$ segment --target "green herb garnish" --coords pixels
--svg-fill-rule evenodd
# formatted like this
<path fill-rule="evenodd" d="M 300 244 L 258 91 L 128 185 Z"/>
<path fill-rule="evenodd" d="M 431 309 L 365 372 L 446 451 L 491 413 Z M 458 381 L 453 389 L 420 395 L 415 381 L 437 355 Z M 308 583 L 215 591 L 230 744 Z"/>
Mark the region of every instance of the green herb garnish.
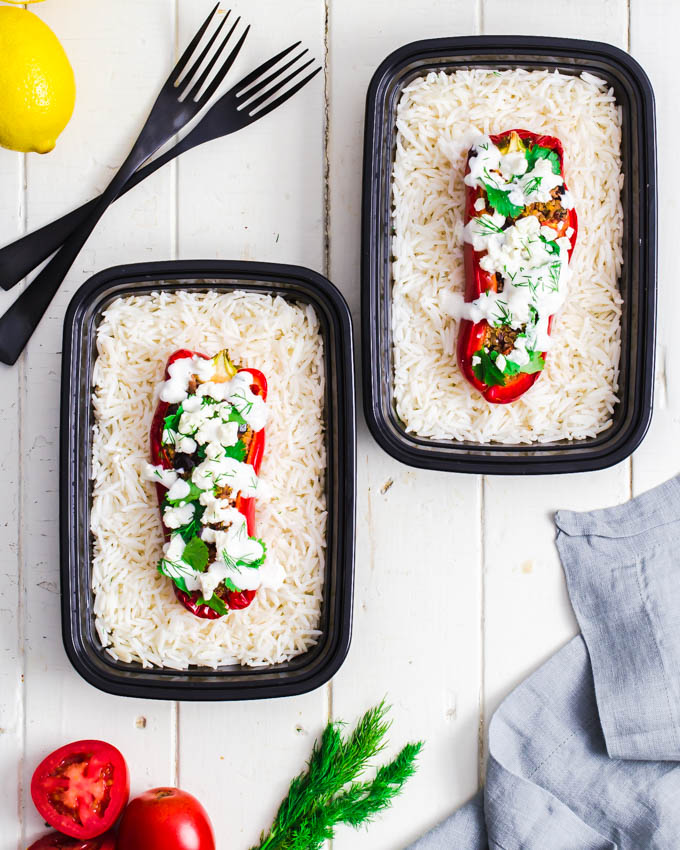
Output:
<path fill-rule="evenodd" d="M 473 356 L 479 358 L 481 362 L 472 365 L 473 373 L 478 380 L 488 386 L 499 386 L 504 385 L 505 381 L 504 373 L 496 366 L 494 362 L 499 353 L 495 352 L 491 352 L 497 356 L 493 357 L 482 348 L 477 351 Z"/>
<path fill-rule="evenodd" d="M 513 317 L 506 301 L 499 300 L 496 304 L 498 312 L 496 317 L 494 317 L 494 326 L 498 327 L 501 326 L 511 325 Z"/>
<path fill-rule="evenodd" d="M 204 541 L 198 537 L 193 537 L 186 545 L 182 555 L 182 560 L 199 572 L 204 572 L 208 563 L 209 557 L 209 553 L 208 548 Z"/>
<path fill-rule="evenodd" d="M 189 523 L 176 530 L 182 537 L 185 543 L 189 543 L 191 539 L 198 536 L 201 529 L 201 518 L 205 510 L 205 507 L 196 502 L 193 516 Z"/>
<path fill-rule="evenodd" d="M 180 403 L 175 413 L 167 415 L 164 419 L 163 431 L 173 431 L 177 432 L 179 428 L 179 424 L 183 411 L 182 403 Z"/>
<path fill-rule="evenodd" d="M 537 159 L 546 159 L 550 161 L 553 173 L 557 175 L 561 174 L 560 163 L 560 159 L 558 154 L 555 150 L 537 145 L 535 145 L 525 151 L 525 155 L 527 162 L 527 172 L 531 171 L 534 167 Z"/>
<path fill-rule="evenodd" d="M 543 370 L 545 366 L 545 360 L 540 352 L 532 351 L 528 351 L 530 358 L 529 362 L 526 364 L 521 366 L 519 370 L 524 373 L 532 374 Z"/>
<path fill-rule="evenodd" d="M 385 747 L 384 739 L 390 724 L 384 720 L 389 708 L 382 703 L 366 713 L 351 734 L 343 739 L 339 723 L 330 723 L 314 746 L 307 769 L 291 782 L 288 794 L 279 809 L 269 832 L 261 837 L 260 844 L 251 850 L 319 850 L 325 841 L 333 839 L 337 825 L 343 823 L 355 827 L 371 822 L 377 814 L 388 808 L 416 769 L 416 759 L 423 746 L 422 742 L 407 744 L 393 761 L 379 768 L 374 780 L 358 781 L 371 759 Z"/>
<path fill-rule="evenodd" d="M 236 422 L 240 425 L 247 425 L 246 421 L 241 414 L 236 408 L 232 408 L 232 409 L 226 422 Z"/>
<path fill-rule="evenodd" d="M 499 214 L 505 217 L 509 217 L 514 218 L 522 212 L 523 208 L 510 202 L 509 198 L 510 190 L 500 190 L 487 183 L 484 183 L 489 203 Z"/>
<path fill-rule="evenodd" d="M 192 572 L 188 567 L 186 568 L 181 564 L 161 558 L 158 563 L 157 569 L 159 573 L 171 579 L 177 586 L 181 590 L 186 593 L 188 592 L 184 576 L 189 576 Z"/>
<path fill-rule="evenodd" d="M 519 365 L 515 362 L 511 360 L 506 358 L 506 365 L 504 371 L 504 375 L 511 377 L 516 375 L 520 373 L 521 369 Z"/>
<path fill-rule="evenodd" d="M 244 442 L 239 439 L 234 445 L 225 447 L 225 455 L 230 458 L 236 459 L 238 461 L 244 461 L 247 453 L 247 448 Z"/>
<path fill-rule="evenodd" d="M 214 594 L 207 600 L 201 597 L 197 600 L 197 605 L 206 605 L 219 614 L 223 616 L 228 614 L 229 610 L 221 598 Z"/>
<path fill-rule="evenodd" d="M 163 503 L 163 507 L 168 506 L 175 507 L 185 503 L 194 502 L 198 500 L 203 491 L 194 484 L 193 481 L 188 481 L 190 489 L 189 494 L 182 498 L 178 499 L 169 499 L 166 493 Z"/>
<path fill-rule="evenodd" d="M 539 238 L 544 244 L 547 251 L 552 254 L 560 255 L 560 247 L 555 240 L 549 240 L 540 234 Z"/>

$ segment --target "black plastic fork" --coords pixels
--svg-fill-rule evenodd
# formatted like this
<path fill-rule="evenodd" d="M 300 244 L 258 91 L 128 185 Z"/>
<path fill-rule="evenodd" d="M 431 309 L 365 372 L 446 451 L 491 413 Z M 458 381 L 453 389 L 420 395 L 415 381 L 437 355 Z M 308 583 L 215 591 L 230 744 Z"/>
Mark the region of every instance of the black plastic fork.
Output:
<path fill-rule="evenodd" d="M 266 115 L 290 98 L 321 71 L 320 67 L 300 79 L 300 74 L 307 69 L 313 60 L 298 65 L 290 73 L 286 74 L 308 51 L 304 49 L 268 76 L 263 76 L 301 45 L 297 42 L 262 64 L 238 83 L 215 103 L 190 133 L 167 151 L 137 170 L 123 186 L 118 197 L 127 192 L 172 159 L 198 145 L 228 135 Z M 7 291 L 19 282 L 34 268 L 53 253 L 88 216 L 97 202 L 96 198 L 60 218 L 20 238 L 0 250 L 0 285 Z M 238 103 L 258 94 L 262 95 L 257 99 L 273 98 L 256 111 L 252 102 L 239 111 Z M 284 91 L 285 87 L 295 79 L 296 83 Z"/>
<path fill-rule="evenodd" d="M 0 361 L 10 365 L 15 363 L 40 321 L 53 297 L 84 244 L 105 211 L 137 168 L 194 117 L 208 102 L 234 62 L 245 40 L 249 27 L 245 30 L 225 61 L 218 68 L 218 62 L 240 19 L 236 21 L 208 60 L 209 54 L 228 18 L 228 12 L 191 66 L 187 69 L 218 9 L 219 4 L 214 8 L 193 39 L 163 86 L 137 139 L 126 159 L 105 190 L 94 203 L 81 223 L 69 236 L 58 252 L 0 319 Z M 214 76 L 207 82 L 214 70 Z"/>

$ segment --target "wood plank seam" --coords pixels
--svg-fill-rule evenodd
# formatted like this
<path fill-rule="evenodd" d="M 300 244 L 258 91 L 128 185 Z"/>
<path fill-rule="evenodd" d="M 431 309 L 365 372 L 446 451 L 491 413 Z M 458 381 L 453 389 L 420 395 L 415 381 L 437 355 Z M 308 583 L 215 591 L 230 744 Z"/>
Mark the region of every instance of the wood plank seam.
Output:
<path fill-rule="evenodd" d="M 323 24 L 323 127 L 322 185 L 323 241 L 322 250 L 323 274 L 330 279 L 330 131 L 330 68 L 329 61 L 330 41 L 329 37 L 330 17 L 330 0 L 322 0 L 324 17 Z M 331 679 L 325 687 L 326 695 L 326 709 L 324 723 L 330 723 L 334 716 L 333 699 L 333 680 Z M 332 850 L 335 841 L 331 840 L 326 843 L 328 850 Z"/>
<path fill-rule="evenodd" d="M 330 42 L 329 37 L 330 15 L 329 0 L 323 0 L 324 6 L 324 23 L 323 44 L 324 52 L 323 61 L 324 95 L 323 168 L 323 201 L 324 213 L 323 236 L 323 252 L 324 274 L 330 278 L 330 88 L 330 67 L 329 60 Z"/>
<path fill-rule="evenodd" d="M 485 491 L 486 477 L 481 475 L 478 488 L 479 520 L 477 531 L 479 542 L 479 559 L 478 563 L 479 577 L 480 640 L 479 657 L 479 669 L 480 673 L 479 688 L 478 746 L 478 784 L 479 788 L 483 787 L 486 749 L 486 709 L 485 664 L 486 655 L 485 648 L 486 621 L 485 614 L 485 560 L 486 556 L 485 545 Z"/>
<path fill-rule="evenodd" d="M 27 385 L 27 370 L 26 353 L 23 352 L 17 365 L 19 375 L 18 386 L 18 456 L 19 460 L 18 501 L 17 583 L 18 607 L 18 640 L 20 680 L 18 701 L 20 756 L 18 767 L 18 790 L 17 799 L 19 830 L 22 845 L 26 846 L 26 834 L 25 803 L 28 799 L 28 768 L 26 756 L 27 728 L 26 695 L 26 571 L 24 542 L 25 538 L 24 519 L 28 514 L 26 510 L 26 491 L 24 471 L 25 446 L 24 439 L 24 420 L 26 407 Z M 20 234 L 25 235 L 28 231 L 27 153 L 20 156 L 20 177 L 19 208 Z M 26 282 L 24 279 L 17 288 L 21 291 L 25 290 Z"/>
<path fill-rule="evenodd" d="M 486 477 L 481 475 L 478 488 L 479 520 L 478 534 L 479 546 L 479 618 L 480 622 L 479 631 L 480 644 L 479 649 L 479 706 L 477 751 L 478 755 L 478 789 L 484 786 L 486 755 L 486 672 L 485 668 L 486 654 L 485 581 L 486 583 L 485 566 L 486 553 L 485 548 L 485 495 Z M 475 35 L 482 35 L 485 31 L 485 7 L 484 0 L 477 0 L 475 19 Z"/>

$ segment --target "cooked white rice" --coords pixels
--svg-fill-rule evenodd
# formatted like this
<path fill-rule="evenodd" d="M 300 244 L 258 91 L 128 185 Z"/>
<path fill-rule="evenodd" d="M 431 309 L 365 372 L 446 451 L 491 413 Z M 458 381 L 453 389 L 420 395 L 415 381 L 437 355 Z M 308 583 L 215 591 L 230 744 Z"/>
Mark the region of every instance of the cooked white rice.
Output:
<path fill-rule="evenodd" d="M 323 344 L 315 310 L 275 297 L 253 293 L 181 292 L 122 297 L 110 305 L 98 330 L 94 400 L 95 420 L 92 455 L 94 489 L 91 524 L 94 541 L 93 582 L 97 634 L 112 657 L 123 661 L 181 669 L 193 664 L 211 667 L 233 663 L 259 667 L 284 661 L 307 651 L 318 640 L 326 535 Z M 266 448 L 260 476 L 271 489 L 271 499 L 257 501 L 258 534 L 268 545 L 268 555 L 283 566 L 287 577 L 279 590 L 260 589 L 250 607 L 214 621 L 201 620 L 184 609 L 175 597 L 171 582 L 156 571 L 163 538 L 155 487 L 141 478 L 140 470 L 149 457 L 149 429 L 156 402 L 156 392 L 168 355 L 182 346 L 210 354 L 227 347 L 236 363 L 260 369 L 268 378 L 270 418 L 266 430 Z"/>
<path fill-rule="evenodd" d="M 621 118 L 613 92 L 601 81 L 585 73 L 581 78 L 544 71 L 515 70 L 502 72 L 476 69 L 449 74 L 434 72 L 413 81 L 404 90 L 399 104 L 397 150 L 393 173 L 394 277 L 392 312 L 395 399 L 398 413 L 409 431 L 430 438 L 509 443 L 590 438 L 610 426 L 618 392 L 621 299 L 617 284 L 622 262 L 623 213 L 620 198 L 623 181 L 620 156 Z M 517 127 L 560 137 L 565 151 L 565 178 L 576 205 L 579 227 L 567 300 L 554 325 L 554 341 L 543 375 L 525 395 L 510 405 L 491 405 L 463 378 L 456 361 L 457 323 L 442 311 L 442 294 L 464 289 L 463 251 L 464 169 L 469 142 L 480 133 L 498 133 Z"/>

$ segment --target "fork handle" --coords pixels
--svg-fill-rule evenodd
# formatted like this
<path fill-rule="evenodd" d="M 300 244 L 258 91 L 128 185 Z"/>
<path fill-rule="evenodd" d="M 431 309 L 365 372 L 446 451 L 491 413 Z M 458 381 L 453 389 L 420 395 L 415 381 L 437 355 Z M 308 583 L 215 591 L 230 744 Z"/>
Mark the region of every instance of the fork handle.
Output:
<path fill-rule="evenodd" d="M 0 284 L 4 290 L 9 290 L 26 277 L 36 267 L 55 252 L 88 217 L 96 206 L 99 198 L 95 198 L 74 210 L 13 242 L 0 249 Z M 181 141 L 161 156 L 136 171 L 123 186 L 116 197 L 120 197 L 168 162 L 187 149 Z"/>
<path fill-rule="evenodd" d="M 19 357 L 81 249 L 98 222 L 110 204 L 114 200 L 136 168 L 149 154 L 142 154 L 139 145 L 135 146 L 106 189 L 95 202 L 90 214 L 70 236 L 58 252 L 0 319 L 0 361 L 12 366 Z"/>

